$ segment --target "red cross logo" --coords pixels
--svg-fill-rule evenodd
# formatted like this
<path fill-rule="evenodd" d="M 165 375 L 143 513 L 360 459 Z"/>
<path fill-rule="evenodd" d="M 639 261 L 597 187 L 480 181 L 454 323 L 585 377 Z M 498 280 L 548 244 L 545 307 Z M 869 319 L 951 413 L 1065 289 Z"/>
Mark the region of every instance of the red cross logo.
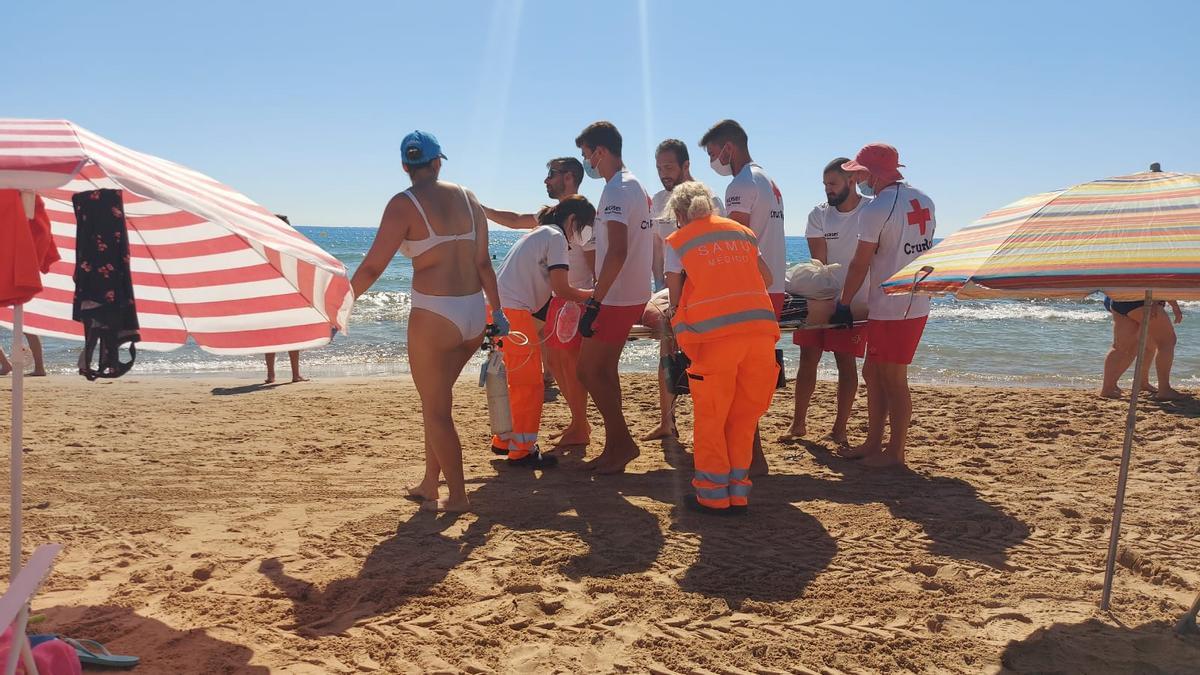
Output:
<path fill-rule="evenodd" d="M 913 210 L 907 214 L 907 221 L 909 225 L 919 225 L 920 229 L 920 233 L 923 237 L 926 233 L 926 224 L 931 220 L 931 215 L 928 208 L 922 208 L 917 199 L 911 199 L 910 204 Z"/>
<path fill-rule="evenodd" d="M 782 199 L 781 192 L 773 181 L 771 181 L 772 190 L 778 204 L 780 204 Z"/>

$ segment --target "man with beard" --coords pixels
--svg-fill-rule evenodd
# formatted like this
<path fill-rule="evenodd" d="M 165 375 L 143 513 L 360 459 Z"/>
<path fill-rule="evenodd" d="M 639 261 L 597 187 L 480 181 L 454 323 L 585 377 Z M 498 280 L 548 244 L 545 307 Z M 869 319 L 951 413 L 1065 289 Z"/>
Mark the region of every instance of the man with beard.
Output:
<path fill-rule="evenodd" d="M 800 361 L 796 378 L 794 419 L 786 436 L 803 437 L 807 434 L 806 416 L 816 382 L 817 369 L 824 351 L 833 352 L 838 371 L 837 414 L 829 438 L 840 445 L 847 444 L 847 426 L 857 392 L 858 380 L 856 359 L 864 357 L 866 348 L 865 325 L 861 325 L 846 329 L 796 330 L 793 335 L 793 342 L 800 347 Z M 822 263 L 841 265 L 833 272 L 839 283 L 844 284 L 848 269 L 858 245 L 859 217 L 870 198 L 860 196 L 851 175 L 841 166 L 851 160 L 843 157 L 832 160 L 824 169 L 823 180 L 827 202 L 819 205 L 809 214 L 806 235 L 812 259 Z M 856 317 L 865 317 L 868 286 L 864 285 L 854 297 L 852 308 Z"/>
<path fill-rule="evenodd" d="M 553 339 L 547 339 L 548 349 L 541 350 L 546 396 L 547 401 L 553 400 L 553 385 L 557 383 L 574 411 L 587 410 L 587 395 L 575 374 L 578 345 L 574 345 L 574 352 L 569 354 L 567 345 Z M 582 235 L 568 236 L 569 285 L 574 288 L 591 289 L 594 281 L 595 243 L 592 227 L 588 226 Z M 585 173 L 580 160 L 573 157 L 560 157 L 548 161 L 544 182 L 548 196 L 560 202 L 578 192 Z M 539 226 L 538 214 L 498 210 L 483 206 L 487 219 L 510 229 L 531 230 Z M 576 419 L 574 415 L 567 432 L 563 432 L 562 444 L 587 443 L 588 434 L 587 418 Z M 537 319 L 540 333 L 545 330 L 543 323 L 548 315 L 561 308 L 561 301 L 555 302 L 552 298 L 552 303 Z"/>
<path fill-rule="evenodd" d="M 655 194 L 652 200 L 651 211 L 654 239 L 652 270 L 656 289 L 660 291 L 666 287 L 663 247 L 665 238 L 679 228 L 674 215 L 666 208 L 672 192 L 677 185 L 694 180 L 690 173 L 690 159 L 686 144 L 679 139 L 666 139 L 658 145 L 655 155 L 657 171 L 664 189 Z M 674 396 L 667 385 L 665 371 L 663 366 L 673 347 L 672 341 L 666 338 L 665 331 L 666 318 L 663 312 L 666 303 L 665 295 L 656 294 L 646 308 L 641 323 L 654 329 L 660 340 L 660 365 L 658 376 L 660 399 L 660 424 L 641 438 L 646 441 L 677 436 L 674 421 Z M 720 216 L 725 216 L 722 200 L 713 194 L 713 214 Z"/>

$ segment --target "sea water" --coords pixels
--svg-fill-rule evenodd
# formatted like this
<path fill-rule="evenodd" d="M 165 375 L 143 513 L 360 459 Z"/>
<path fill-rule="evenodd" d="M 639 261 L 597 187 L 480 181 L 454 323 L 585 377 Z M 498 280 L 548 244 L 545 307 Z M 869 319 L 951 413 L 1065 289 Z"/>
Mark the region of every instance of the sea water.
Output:
<path fill-rule="evenodd" d="M 1029 301 L 1019 300 L 963 301 L 935 298 L 930 318 L 910 372 L 914 382 L 1018 386 L 1094 387 L 1098 384 L 1104 356 L 1112 340 L 1111 320 L 1098 299 L 1079 301 Z M 409 260 L 398 254 L 378 281 L 355 305 L 348 333 L 338 335 L 330 345 L 302 353 L 302 372 L 307 376 L 359 376 L 407 373 L 406 330 L 410 307 L 412 268 Z M 264 370 L 262 356 L 229 357 L 209 354 L 190 344 L 168 353 L 139 352 L 134 372 L 185 375 L 258 375 Z M 1200 302 L 1184 303 L 1185 322 L 1177 326 L 1178 342 L 1173 378 L 1178 387 L 1200 387 Z M 300 228 L 301 232 L 344 263 L 352 276 L 373 241 L 375 228 Z M 73 373 L 80 343 L 45 338 L 47 370 L 57 373 Z M 622 370 L 650 372 L 658 365 L 657 342 L 639 339 L 625 347 Z M 520 234 L 512 231 L 491 231 L 490 248 L 497 266 Z M 788 263 L 810 259 L 807 244 L 803 237 L 787 237 Z M 794 375 L 798 352 L 787 335 L 781 340 L 789 374 Z M 832 357 L 822 359 L 821 376 L 828 378 L 835 374 Z M 289 378 L 286 355 L 280 354 L 277 378 Z"/>

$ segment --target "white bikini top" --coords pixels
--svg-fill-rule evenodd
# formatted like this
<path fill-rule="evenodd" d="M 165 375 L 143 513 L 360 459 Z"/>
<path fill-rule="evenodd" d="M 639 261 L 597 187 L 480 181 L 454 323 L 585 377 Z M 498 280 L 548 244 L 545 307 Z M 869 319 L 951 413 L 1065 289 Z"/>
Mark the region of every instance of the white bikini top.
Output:
<path fill-rule="evenodd" d="M 474 213 L 464 188 L 460 185 L 460 191 L 471 215 L 471 228 L 469 232 L 455 235 L 439 235 L 432 228 L 420 203 L 410 189 L 401 193 L 411 201 L 420 215 L 427 229 L 428 237 L 417 240 L 407 240 L 400 245 L 399 252 L 407 258 L 415 258 L 427 251 L 441 244 L 456 241 L 474 241 L 476 232 L 475 228 Z"/>

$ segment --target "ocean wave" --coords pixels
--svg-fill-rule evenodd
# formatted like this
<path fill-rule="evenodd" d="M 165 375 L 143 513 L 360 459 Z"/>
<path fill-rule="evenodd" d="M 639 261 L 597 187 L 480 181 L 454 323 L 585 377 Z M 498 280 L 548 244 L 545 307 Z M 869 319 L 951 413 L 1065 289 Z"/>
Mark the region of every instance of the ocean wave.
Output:
<path fill-rule="evenodd" d="M 397 321 L 405 319 L 411 310 L 411 294 L 401 291 L 374 291 L 365 293 L 356 300 L 352 314 L 352 321 Z"/>
<path fill-rule="evenodd" d="M 1086 322 L 1108 322 L 1109 314 L 1098 308 L 1076 309 L 1045 305 L 1031 304 L 1019 305 L 996 303 L 978 305 L 974 304 L 936 305 L 931 308 L 930 317 L 935 320 L 956 319 L 979 321 L 1008 320 Z"/>

